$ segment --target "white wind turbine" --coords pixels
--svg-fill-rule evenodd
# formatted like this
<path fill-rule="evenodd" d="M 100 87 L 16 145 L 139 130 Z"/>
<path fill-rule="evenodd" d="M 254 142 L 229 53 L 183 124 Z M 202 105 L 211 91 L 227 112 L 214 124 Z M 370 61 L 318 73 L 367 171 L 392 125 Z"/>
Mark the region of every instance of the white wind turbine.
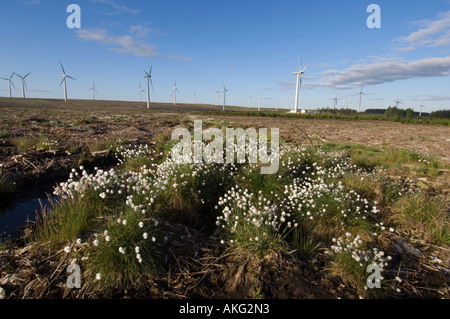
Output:
<path fill-rule="evenodd" d="M 22 83 L 22 94 L 23 98 L 26 98 L 25 93 L 26 87 L 25 78 L 29 76 L 30 73 L 31 75 L 31 72 L 26 75 L 24 76 L 23 77 L 16 73 L 13 73 L 16 75 L 21 79 Z"/>
<path fill-rule="evenodd" d="M 76 80 L 76 79 L 66 74 L 66 72 L 60 60 L 59 62 L 63 72 L 64 73 L 60 76 L 63 78 L 60 84 L 60 87 L 64 82 L 64 98 L 66 102 L 67 100 L 67 93 L 66 78 L 70 78 L 71 79 Z"/>
<path fill-rule="evenodd" d="M 422 117 L 422 110 L 424 106 L 423 103 L 421 103 L 420 108 L 419 118 L 421 119 Z"/>
<path fill-rule="evenodd" d="M 299 92 L 302 85 L 302 76 L 308 65 L 306 65 L 302 70 L 298 56 L 297 59 L 298 59 L 299 71 L 297 72 L 293 72 L 293 75 L 297 75 L 296 93 L 295 98 L 295 103 L 294 108 L 295 106 L 294 112 L 298 114 L 298 110 Z"/>
<path fill-rule="evenodd" d="M 362 95 L 366 96 L 366 97 L 368 96 L 364 93 L 363 92 L 363 82 L 361 85 L 361 92 L 360 90 L 359 95 L 360 95 L 359 100 L 358 113 L 362 112 L 361 111 L 361 105 Z"/>
<path fill-rule="evenodd" d="M 172 96 L 173 94 L 173 102 L 175 106 L 176 104 L 176 93 L 180 91 L 177 89 L 176 80 L 175 82 L 175 87 L 174 85 Z"/>
<path fill-rule="evenodd" d="M 216 106 L 220 105 L 219 104 L 219 98 L 220 90 L 215 90 L 216 96 Z"/>
<path fill-rule="evenodd" d="M 227 93 L 228 89 L 227 90 L 224 84 L 223 87 L 223 92 L 222 90 L 223 94 L 223 111 L 225 111 L 225 107 L 226 103 L 225 105 L 226 97 L 226 91 Z"/>
<path fill-rule="evenodd" d="M 94 101 L 95 99 L 95 93 L 98 93 L 98 90 L 97 92 L 95 85 L 95 81 L 93 84 L 93 87 L 89 88 L 89 90 L 92 90 L 93 98 Z"/>
<path fill-rule="evenodd" d="M 338 101 L 337 92 L 336 95 L 334 99 L 333 98 L 334 104 L 334 108 L 335 110 L 338 105 Z"/>
<path fill-rule="evenodd" d="M 397 98 L 394 102 L 395 103 L 397 108 L 398 108 L 398 104 L 403 104 L 399 99 L 398 95 Z"/>
<path fill-rule="evenodd" d="M 148 73 L 144 70 L 145 75 L 144 78 L 147 78 L 147 109 L 151 108 L 150 107 L 150 83 L 151 85 L 153 90 L 153 87 L 151 79 L 152 75 L 151 76 L 152 69 L 152 65 Z"/>
<path fill-rule="evenodd" d="M 9 77 L 11 78 L 0 78 L 7 81 L 8 81 L 9 91 L 9 97 L 12 98 L 12 94 L 11 85 L 16 89 L 16 88 L 13 82 L 12 81 L 12 77 L 13 77 L 15 73 L 13 72 L 11 76 Z"/>
<path fill-rule="evenodd" d="M 139 90 L 138 95 L 140 96 L 140 100 L 142 103 L 142 92 L 146 93 L 144 92 L 147 92 L 141 88 L 141 84 L 139 82 Z"/>

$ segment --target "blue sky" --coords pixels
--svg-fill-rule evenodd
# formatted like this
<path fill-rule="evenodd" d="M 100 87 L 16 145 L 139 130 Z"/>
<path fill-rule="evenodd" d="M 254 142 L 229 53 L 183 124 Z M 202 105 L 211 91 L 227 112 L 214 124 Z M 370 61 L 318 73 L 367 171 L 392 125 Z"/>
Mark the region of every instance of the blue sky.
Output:
<path fill-rule="evenodd" d="M 404 103 L 400 107 L 410 107 L 418 111 L 423 102 L 425 112 L 450 107 L 450 0 L 421 1 L 377 0 L 310 1 L 290 0 L 174 0 L 170 1 L 118 0 L 19 0 L 0 2 L 0 77 L 9 77 L 13 71 L 21 75 L 31 72 L 27 80 L 27 97 L 44 98 L 63 98 L 59 60 L 63 63 L 67 73 L 78 81 L 67 80 L 69 99 L 91 99 L 90 89 L 95 81 L 98 92 L 97 98 L 107 100 L 138 100 L 139 83 L 145 88 L 144 70 L 153 66 L 151 101 L 170 102 L 175 80 L 179 91 L 176 101 L 192 103 L 195 91 L 198 103 L 216 104 L 215 91 L 227 86 L 227 104 L 257 107 L 260 95 L 262 107 L 275 107 L 277 99 L 280 108 L 293 108 L 296 78 L 292 73 L 298 70 L 297 55 L 302 65 L 309 64 L 303 78 L 299 108 L 333 107 L 333 98 L 338 97 L 338 107 L 358 108 L 361 83 L 365 82 L 362 109 L 388 107 L 398 98 Z M 372 2 L 381 7 L 381 29 L 370 29 L 365 22 L 370 14 L 365 11 Z M 66 12 L 67 6 L 73 3 L 81 7 L 81 28 L 69 29 L 65 23 L 70 14 Z M 13 96 L 21 96 L 20 81 L 14 76 Z M 0 96 L 9 96 L 7 81 L 0 81 Z"/>

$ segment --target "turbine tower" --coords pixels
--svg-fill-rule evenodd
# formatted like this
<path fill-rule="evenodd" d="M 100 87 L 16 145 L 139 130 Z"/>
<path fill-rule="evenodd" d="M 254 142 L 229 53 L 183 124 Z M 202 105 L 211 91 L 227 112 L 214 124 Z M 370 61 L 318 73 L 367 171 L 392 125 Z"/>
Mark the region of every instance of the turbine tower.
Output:
<path fill-rule="evenodd" d="M 223 97 L 223 111 L 225 111 L 225 106 L 226 96 L 226 91 L 227 93 L 228 89 L 227 90 L 224 84 L 223 86 L 223 91 L 222 91 L 224 96 Z"/>
<path fill-rule="evenodd" d="M 336 92 L 336 97 L 332 100 L 334 100 L 334 111 L 338 105 L 338 99 L 337 94 Z"/>
<path fill-rule="evenodd" d="M 258 98 L 258 111 L 260 111 L 261 105 L 261 95 L 259 95 Z"/>
<path fill-rule="evenodd" d="M 64 73 L 60 76 L 63 78 L 61 82 L 60 87 L 64 82 L 64 98 L 66 102 L 67 100 L 67 93 L 66 78 L 70 78 L 71 79 L 76 80 L 76 79 L 66 74 L 66 72 L 60 60 L 59 62 L 63 72 Z"/>
<path fill-rule="evenodd" d="M 299 93 L 302 83 L 302 75 L 308 66 L 307 64 L 302 70 L 298 57 L 297 56 L 299 67 L 299 71 L 297 72 L 293 72 L 293 75 L 297 75 L 296 93 L 295 98 L 295 106 L 294 104 L 295 109 L 294 112 L 297 113 L 298 113 L 298 107 Z"/>
<path fill-rule="evenodd" d="M 173 91 L 173 102 L 175 106 L 176 104 L 176 93 L 179 92 L 177 88 L 176 82 L 175 80 L 175 85 Z"/>
<path fill-rule="evenodd" d="M 94 81 L 93 86 L 92 88 L 89 88 L 89 90 L 92 90 L 93 98 L 94 101 L 95 99 L 95 93 L 98 93 L 98 91 L 97 91 L 95 86 L 95 82 Z"/>
<path fill-rule="evenodd" d="M 419 118 L 421 119 L 422 117 L 422 110 L 424 106 L 423 103 L 421 103 L 420 108 Z"/>
<path fill-rule="evenodd" d="M 220 90 L 215 90 L 216 94 L 216 105 L 218 108 L 219 102 L 219 98 Z"/>
<path fill-rule="evenodd" d="M 138 94 L 140 97 L 140 102 L 142 102 L 142 92 L 147 92 L 141 88 L 141 84 L 139 82 L 139 90 Z"/>
<path fill-rule="evenodd" d="M 13 77 L 15 73 L 13 72 L 11 76 L 9 77 L 11 78 L 0 78 L 7 81 L 8 81 L 9 91 L 9 97 L 12 98 L 12 94 L 11 85 L 16 89 L 16 88 L 13 82 L 12 81 L 12 77 Z"/>
<path fill-rule="evenodd" d="M 361 111 L 361 107 L 362 95 L 363 95 L 367 97 L 368 96 L 364 93 L 363 92 L 363 82 L 361 85 L 361 92 L 360 90 L 359 95 L 360 95 L 359 100 L 358 113 L 362 112 Z"/>
<path fill-rule="evenodd" d="M 16 73 L 13 73 L 16 75 L 21 79 L 22 83 L 22 94 L 23 98 L 26 98 L 25 94 L 26 86 L 25 79 L 31 72 L 26 75 L 24 76 L 23 77 Z"/>
<path fill-rule="evenodd" d="M 153 87 L 151 79 L 152 75 L 151 76 L 152 69 L 152 65 L 148 73 L 144 70 L 145 75 L 144 78 L 147 78 L 147 109 L 151 108 L 150 107 L 150 83 L 151 85 L 153 90 Z"/>

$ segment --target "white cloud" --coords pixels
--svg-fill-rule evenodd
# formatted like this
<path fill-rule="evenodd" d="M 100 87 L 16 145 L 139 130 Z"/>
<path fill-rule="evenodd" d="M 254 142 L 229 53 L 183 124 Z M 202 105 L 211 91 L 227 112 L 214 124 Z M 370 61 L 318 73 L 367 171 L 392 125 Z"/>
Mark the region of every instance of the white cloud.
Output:
<path fill-rule="evenodd" d="M 180 60 L 188 62 L 191 60 L 190 58 L 174 56 L 165 56 L 160 54 L 157 50 L 156 46 L 144 43 L 140 40 L 136 40 L 133 36 L 129 35 L 112 36 L 108 34 L 106 30 L 102 29 L 80 29 L 76 31 L 77 37 L 85 41 L 91 41 L 110 46 L 108 50 L 122 54 L 131 54 L 137 57 L 163 57 L 163 58 Z M 145 29 L 135 28 L 135 31 L 146 31 Z"/>
<path fill-rule="evenodd" d="M 368 85 L 372 85 L 409 79 L 431 77 L 447 76 L 450 75 L 450 56 L 439 58 L 427 58 L 408 62 L 397 58 L 388 59 L 368 64 L 355 64 L 342 71 L 335 73 L 335 70 L 325 71 L 325 74 L 330 73 L 331 75 L 324 77 L 321 82 L 313 83 L 303 82 L 304 88 L 327 87 L 338 89 L 347 89 L 360 87 L 362 81 Z"/>
<path fill-rule="evenodd" d="M 152 29 L 145 27 L 141 25 L 133 25 L 129 28 L 131 34 L 138 38 L 143 38 L 153 31 Z"/>
<path fill-rule="evenodd" d="M 141 11 L 124 5 L 119 4 L 115 1 L 111 0 L 92 0 L 93 2 L 102 4 L 107 5 L 113 9 L 114 11 L 107 12 L 99 11 L 100 12 L 106 15 L 111 15 L 109 16 L 120 14 L 126 12 L 124 13 L 136 14 L 140 12 Z"/>
<path fill-rule="evenodd" d="M 450 11 L 438 13 L 436 20 L 425 20 L 417 21 L 413 24 L 420 25 L 419 29 L 411 33 L 407 36 L 396 38 L 394 41 L 408 46 L 398 48 L 399 51 L 409 51 L 414 48 L 423 46 L 430 47 L 441 47 L 450 45 Z"/>

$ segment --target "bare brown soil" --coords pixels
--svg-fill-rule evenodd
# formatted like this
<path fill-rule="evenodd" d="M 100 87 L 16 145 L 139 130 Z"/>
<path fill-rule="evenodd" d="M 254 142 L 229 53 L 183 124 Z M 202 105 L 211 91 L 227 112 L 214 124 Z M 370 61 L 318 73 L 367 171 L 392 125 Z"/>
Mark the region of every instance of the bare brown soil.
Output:
<path fill-rule="evenodd" d="M 423 154 L 433 154 L 446 163 L 450 163 L 450 128 L 442 126 L 403 124 L 379 121 L 361 121 L 249 117 L 197 114 L 202 111 L 218 110 L 214 105 L 174 105 L 153 102 L 149 111 L 145 103 L 108 101 L 72 101 L 0 98 L 0 133 L 8 133 L 0 139 L 0 161 L 3 165 L 3 173 L 16 184 L 21 191 L 17 193 L 18 197 L 33 197 L 35 192 L 48 192 L 55 183 L 66 179 L 70 169 L 79 165 L 106 167 L 116 164 L 109 152 L 102 152 L 106 144 L 123 139 L 142 142 L 154 142 L 160 133 L 170 133 L 173 128 L 180 125 L 191 125 L 194 119 L 204 119 L 210 121 L 224 121 L 230 125 L 249 127 L 279 128 L 281 137 L 288 140 L 315 144 L 330 143 L 350 143 L 411 150 Z M 320 298 L 357 298 L 358 296 L 344 287 L 341 282 L 330 279 L 321 270 L 321 260 L 315 260 L 302 264 L 292 261 L 289 256 L 270 256 L 261 262 L 256 262 L 244 256 L 234 255 L 217 255 L 217 248 L 210 239 L 185 227 L 176 230 L 178 236 L 188 233 L 193 239 L 179 247 L 180 253 L 168 256 L 169 275 L 152 286 L 148 292 L 152 298 L 255 298 L 259 295 L 249 295 L 258 292 L 266 298 Z M 62 289 L 63 279 L 51 276 L 62 271 L 64 263 L 57 264 L 49 259 L 45 251 L 24 250 L 23 242 L 18 240 L 12 248 L 0 256 L 0 279 L 9 272 L 17 274 L 4 287 L 13 292 L 18 299 L 28 292 L 28 297 L 71 298 L 78 297 L 75 292 Z M 412 289 L 405 296 L 399 293 L 398 297 L 442 298 L 442 290 L 448 285 L 448 279 L 440 272 L 421 266 L 420 259 L 391 252 L 404 259 L 405 265 L 417 266 L 416 271 L 406 276 L 420 287 Z M 45 150 L 34 147 L 24 150 L 17 147 L 17 138 L 42 136 L 58 138 L 61 147 L 57 150 Z M 447 174 L 443 182 L 449 182 Z"/>

